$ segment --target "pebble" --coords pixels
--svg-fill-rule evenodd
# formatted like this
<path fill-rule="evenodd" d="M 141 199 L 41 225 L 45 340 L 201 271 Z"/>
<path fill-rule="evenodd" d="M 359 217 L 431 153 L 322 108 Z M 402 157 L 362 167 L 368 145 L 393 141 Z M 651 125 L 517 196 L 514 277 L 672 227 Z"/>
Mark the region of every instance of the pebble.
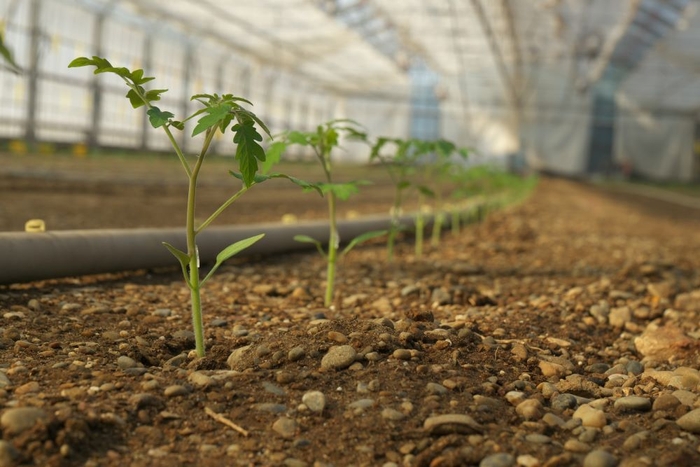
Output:
<path fill-rule="evenodd" d="M 188 376 L 188 381 L 196 387 L 201 389 L 213 386 L 216 384 L 216 380 L 210 376 L 207 375 L 201 372 L 196 371 L 192 373 Z"/>
<path fill-rule="evenodd" d="M 3 440 L 0 440 L 0 467 L 14 467 L 19 454 L 13 445 L 7 441 Z"/>
<path fill-rule="evenodd" d="M 616 458 L 611 454 L 604 450 L 593 450 L 586 455 L 583 462 L 583 467 L 613 467 L 617 466 L 618 462 Z"/>
<path fill-rule="evenodd" d="M 242 365 L 243 361 L 251 347 L 251 345 L 247 345 L 238 348 L 232 351 L 227 360 L 227 364 L 231 370 L 235 370 L 239 369 Z"/>
<path fill-rule="evenodd" d="M 405 414 L 397 410 L 389 408 L 386 408 L 382 410 L 381 414 L 382 418 L 393 421 L 398 421 L 402 420 L 406 418 Z"/>
<path fill-rule="evenodd" d="M 0 419 L 0 425 L 3 429 L 3 434 L 14 435 L 19 434 L 33 427 L 37 421 L 49 418 L 45 411 L 39 408 L 31 407 L 20 407 L 18 408 L 12 408 L 5 410 Z"/>
<path fill-rule="evenodd" d="M 514 456 L 508 453 L 495 453 L 487 456 L 481 460 L 478 467 L 513 467 L 516 461 Z"/>
<path fill-rule="evenodd" d="M 583 404 L 574 413 L 571 417 L 581 419 L 583 426 L 601 428 L 607 424 L 605 413 L 602 410 L 596 409 L 587 404 Z"/>
<path fill-rule="evenodd" d="M 305 356 L 305 350 L 303 346 L 296 346 L 289 351 L 287 357 L 289 361 L 294 362 L 298 361 L 304 358 Z"/>
<path fill-rule="evenodd" d="M 612 308 L 608 316 L 609 323 L 612 327 L 617 328 L 623 328 L 627 322 L 628 322 L 632 319 L 632 315 L 631 310 L 626 306 L 621 307 Z"/>
<path fill-rule="evenodd" d="M 190 393 L 190 389 L 185 386 L 181 385 L 171 385 L 167 387 L 163 391 L 164 396 L 169 397 L 174 397 L 179 396 L 186 395 Z"/>
<path fill-rule="evenodd" d="M 325 369 L 335 369 L 337 370 L 346 368 L 355 362 L 356 352 L 352 346 L 348 345 L 343 345 L 331 347 L 321 361 L 321 367 Z"/>
<path fill-rule="evenodd" d="M 282 437 L 288 439 L 292 438 L 295 434 L 297 429 L 297 423 L 292 419 L 283 416 L 277 419 L 272 425 L 272 429 Z"/>
<path fill-rule="evenodd" d="M 318 391 L 310 391 L 305 393 L 302 397 L 302 401 L 311 411 L 316 412 L 322 412 L 326 406 L 326 397 L 322 392 Z"/>
<path fill-rule="evenodd" d="M 370 399 L 366 398 L 364 399 L 360 399 L 348 404 L 348 408 L 353 409 L 365 409 L 374 406 L 375 402 L 373 399 Z"/>
<path fill-rule="evenodd" d="M 279 396 L 284 396 L 286 395 L 286 391 L 280 387 L 270 382 L 266 381 L 265 380 L 262 384 L 263 387 L 266 392 Z"/>
<path fill-rule="evenodd" d="M 559 411 L 563 411 L 567 409 L 574 408 L 578 405 L 577 400 L 575 396 L 571 394 L 566 393 L 564 394 L 560 394 L 554 397 L 551 401 L 551 406 L 553 410 Z"/>
<path fill-rule="evenodd" d="M 683 430 L 693 433 L 700 434 L 700 408 L 691 411 L 679 418 L 676 422 Z"/>
<path fill-rule="evenodd" d="M 567 451 L 579 453 L 585 453 L 590 451 L 591 447 L 586 443 L 574 438 L 572 438 L 567 440 L 564 444 L 564 449 Z"/>
<path fill-rule="evenodd" d="M 439 435 L 457 433 L 458 434 L 477 434 L 483 431 L 482 427 L 470 416 L 463 414 L 446 414 L 428 417 L 424 422 L 423 426 L 425 430 L 431 434 L 437 434 Z"/>
<path fill-rule="evenodd" d="M 263 412 L 276 413 L 274 414 L 282 413 L 286 412 L 287 408 L 284 404 L 271 403 L 259 403 L 251 405 L 253 409 Z"/>
<path fill-rule="evenodd" d="M 658 396 L 652 405 L 652 409 L 656 411 L 659 410 L 664 410 L 666 411 L 673 410 L 681 404 L 680 400 L 672 394 L 665 393 Z"/>
<path fill-rule="evenodd" d="M 124 370 L 125 369 L 134 368 L 138 366 L 137 362 L 132 358 L 127 356 L 120 356 L 117 360 L 117 364 L 120 368 Z"/>
<path fill-rule="evenodd" d="M 0 371 L 0 388 L 3 388 L 11 384 L 11 382 L 9 378 L 4 372 Z"/>
<path fill-rule="evenodd" d="M 541 418 L 543 414 L 543 407 L 540 401 L 536 399 L 529 399 L 524 401 L 517 405 L 515 409 L 516 413 L 527 420 L 536 420 Z"/>
<path fill-rule="evenodd" d="M 441 395 L 446 394 L 449 392 L 447 388 L 442 385 L 437 383 L 430 382 L 426 384 L 426 389 L 429 394 L 437 395 Z"/>
<path fill-rule="evenodd" d="M 614 408 L 624 411 L 647 411 L 652 408 L 652 404 L 650 399 L 644 397 L 634 396 L 628 396 L 617 399 L 614 403 Z"/>
<path fill-rule="evenodd" d="M 409 349 L 396 349 L 392 354 L 393 358 L 394 358 L 398 360 L 410 360 L 412 355 Z"/>

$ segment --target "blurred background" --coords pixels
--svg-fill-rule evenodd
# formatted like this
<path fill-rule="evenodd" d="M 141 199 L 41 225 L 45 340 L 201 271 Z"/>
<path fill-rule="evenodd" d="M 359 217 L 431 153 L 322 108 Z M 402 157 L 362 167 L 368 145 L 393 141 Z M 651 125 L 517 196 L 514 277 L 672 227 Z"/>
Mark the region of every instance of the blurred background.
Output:
<path fill-rule="evenodd" d="M 352 118 L 363 124 L 373 136 L 445 138 L 473 149 L 481 160 L 494 160 L 514 169 L 524 168 L 570 176 L 632 176 L 671 181 L 694 181 L 700 177 L 699 139 L 700 81 L 700 19 L 697 0 L 257 0 L 253 1 L 189 0 L 0 0 L 0 19 L 5 41 L 22 70 L 0 69 L 0 139 L 6 152 L 51 152 L 64 147 L 79 155 L 100 148 L 152 151 L 169 150 L 168 140 L 148 125 L 145 113 L 131 110 L 123 84 L 114 76 L 94 76 L 89 69 L 67 69 L 68 63 L 77 56 L 106 56 L 114 65 L 145 69 L 158 88 L 168 88 L 160 106 L 180 117 L 196 109 L 188 97 L 197 92 L 230 92 L 251 99 L 259 116 L 270 124 L 273 133 L 288 129 L 308 130 L 331 118 Z M 350 150 L 341 157 L 360 157 Z"/>

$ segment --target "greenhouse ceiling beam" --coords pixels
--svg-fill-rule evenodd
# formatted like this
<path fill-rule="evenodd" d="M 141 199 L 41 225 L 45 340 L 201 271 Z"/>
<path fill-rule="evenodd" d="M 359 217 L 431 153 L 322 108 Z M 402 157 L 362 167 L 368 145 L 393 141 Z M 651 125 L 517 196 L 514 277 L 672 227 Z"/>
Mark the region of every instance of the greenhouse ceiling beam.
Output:
<path fill-rule="evenodd" d="M 480 0 L 470 0 L 473 8 L 476 13 L 485 36 L 486 36 L 488 45 L 502 79 L 508 95 L 512 102 L 513 106 L 518 109 L 520 100 L 512 78 L 505 63 L 504 56 L 501 49 L 489 20 L 486 15 Z"/>
<path fill-rule="evenodd" d="M 411 48 L 407 46 L 393 27 L 391 19 L 383 12 L 365 0 L 355 0 L 350 3 L 346 0 L 316 0 L 315 3 L 320 10 L 361 35 L 366 42 L 397 65 L 404 73 L 408 71 L 407 59 L 413 55 Z M 371 28 L 367 25 L 377 25 Z"/>
<path fill-rule="evenodd" d="M 585 90 L 599 82 L 607 92 L 613 92 L 625 78 L 629 74 L 638 66 L 649 51 L 656 43 L 674 29 L 684 13 L 691 0 L 643 0 L 635 4 L 621 25 L 622 31 L 613 41 L 606 46 L 606 51 L 600 55 L 593 67 L 584 87 Z"/>

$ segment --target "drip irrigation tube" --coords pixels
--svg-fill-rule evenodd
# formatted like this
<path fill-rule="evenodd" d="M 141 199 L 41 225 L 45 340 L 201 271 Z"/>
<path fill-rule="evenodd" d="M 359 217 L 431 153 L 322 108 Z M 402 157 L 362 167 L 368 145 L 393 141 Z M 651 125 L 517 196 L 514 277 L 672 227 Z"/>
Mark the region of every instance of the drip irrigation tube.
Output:
<path fill-rule="evenodd" d="M 0 285 L 48 279 L 172 266 L 178 265 L 176 259 L 163 247 L 162 242 L 167 242 L 180 249 L 185 250 L 185 228 L 150 228 L 139 229 L 90 230 L 0 233 L 0 244 L 3 253 L 0 257 Z M 201 232 L 197 238 L 200 257 L 203 264 L 214 262 L 217 253 L 233 242 L 262 233 L 266 234 L 264 238 L 237 255 L 273 254 L 313 248 L 311 244 L 296 242 L 293 237 L 300 234 L 308 235 L 326 244 L 328 240 L 328 221 L 287 224 L 257 224 L 241 226 L 211 227 Z M 351 221 L 339 221 L 338 226 L 341 239 L 347 241 L 365 232 L 390 228 L 390 219 L 386 216 L 374 216 Z M 400 221 L 402 226 L 411 228 L 414 222 L 414 216 L 404 215 Z M 426 216 L 426 227 L 433 222 L 432 216 Z"/>

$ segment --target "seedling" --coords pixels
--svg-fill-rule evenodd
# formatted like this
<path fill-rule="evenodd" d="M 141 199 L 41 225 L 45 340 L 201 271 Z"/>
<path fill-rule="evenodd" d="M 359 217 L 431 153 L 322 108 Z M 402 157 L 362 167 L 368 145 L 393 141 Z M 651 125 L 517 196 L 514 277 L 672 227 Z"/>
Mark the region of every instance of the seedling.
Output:
<path fill-rule="evenodd" d="M 391 138 L 381 137 L 376 141 L 371 150 L 370 160 L 379 160 L 387 170 L 395 187 L 394 202 L 391 212 L 391 227 L 387 242 L 387 249 L 389 261 L 393 259 L 395 239 L 401 229 L 400 219 L 405 191 L 410 188 L 417 189 L 419 200 L 419 209 L 416 215 L 415 248 L 415 256 L 420 257 L 423 251 L 424 219 L 424 213 L 430 210 L 425 200 L 439 196 L 440 190 L 435 190 L 428 185 L 435 182 L 436 166 L 443 172 L 449 167 L 449 160 L 453 153 L 459 154 L 466 158 L 467 152 L 456 147 L 453 143 L 444 140 L 434 141 L 426 141 L 415 139 L 405 140 L 398 138 Z M 435 214 L 433 236 L 440 234 L 443 214 L 440 209 L 436 209 Z M 415 176 L 419 168 L 422 175 L 417 182 Z M 426 161 L 428 156 L 437 157 L 437 161 Z M 390 148 L 388 155 L 385 148 Z"/>
<path fill-rule="evenodd" d="M 317 189 L 314 185 L 283 174 L 258 175 L 259 163 L 266 160 L 265 152 L 260 143 L 263 139 L 257 128 L 270 135 L 268 128 L 255 114 L 240 104 L 244 103 L 252 105 L 247 99 L 229 94 L 196 94 L 190 99 L 200 103 L 202 107 L 183 120 L 174 120 L 174 114 L 153 105 L 167 89 L 146 89 L 143 85 L 155 79 L 145 76 L 142 69 L 130 70 L 123 67 L 115 67 L 107 60 L 96 55 L 91 58 L 81 57 L 70 62 L 69 67 L 94 66 L 94 74 L 111 73 L 120 77 L 129 89 L 126 95 L 133 108 L 145 108 L 152 127 L 162 129 L 168 138 L 187 176 L 189 182 L 186 213 L 186 234 L 187 252 L 183 251 L 167 243 L 162 243 L 180 263 L 185 282 L 191 293 L 191 305 L 197 355 L 202 357 L 205 353 L 200 289 L 226 260 L 260 240 L 265 234 L 258 235 L 238 241 L 224 248 L 216 257 L 215 264 L 204 277 L 200 278 L 200 260 L 195 238 L 228 207 L 253 186 L 271 178 L 285 178 L 307 189 Z M 195 223 L 195 205 L 198 176 L 208 151 L 217 131 L 224 133 L 228 130 L 233 136 L 233 142 L 236 146 L 235 159 L 238 163 L 240 173 L 230 171 L 231 175 L 243 181 L 242 187 L 200 224 Z M 202 147 L 193 165 L 188 161 L 171 130 L 183 130 L 187 121 L 199 117 L 191 136 L 203 135 Z"/>
<path fill-rule="evenodd" d="M 332 151 L 339 146 L 339 139 L 341 135 L 363 141 L 367 139 L 366 134 L 362 132 L 358 124 L 350 120 L 333 120 L 318 126 L 315 132 L 290 131 L 282 135 L 271 146 L 268 152 L 268 160 L 266 164 L 276 163 L 280 158 L 282 153 L 291 145 L 299 145 L 311 148 L 322 167 L 325 177 L 325 181 L 316 184 L 327 198 L 328 202 L 329 226 L 329 242 L 325 252 L 321 242 L 309 236 L 303 235 L 298 235 L 293 238 L 297 241 L 314 244 L 318 250 L 327 260 L 327 278 L 324 300 L 325 306 L 330 307 L 333 301 L 337 259 L 345 255 L 353 248 L 362 243 L 385 234 L 384 230 L 367 232 L 356 237 L 349 242 L 342 251 L 338 253 L 341 240 L 337 229 L 337 213 L 336 206 L 338 200 L 346 200 L 354 194 L 358 193 L 360 186 L 369 184 L 368 181 L 361 180 L 339 183 L 333 181 L 333 165 L 331 159 Z"/>

